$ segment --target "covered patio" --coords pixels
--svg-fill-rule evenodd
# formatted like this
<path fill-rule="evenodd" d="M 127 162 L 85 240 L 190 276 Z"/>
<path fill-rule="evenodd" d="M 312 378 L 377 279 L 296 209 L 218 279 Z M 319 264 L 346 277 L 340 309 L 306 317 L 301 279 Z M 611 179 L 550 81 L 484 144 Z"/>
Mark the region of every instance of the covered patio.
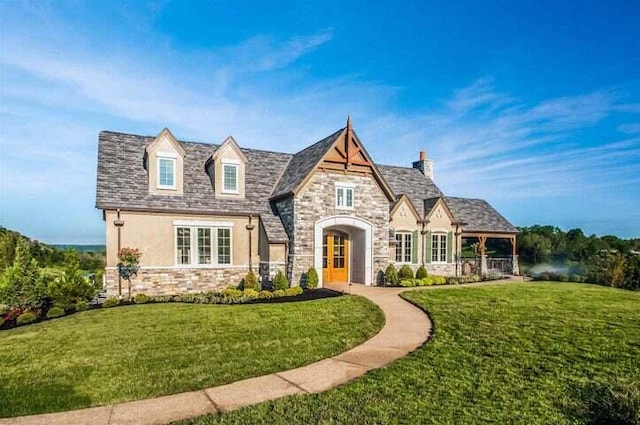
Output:
<path fill-rule="evenodd" d="M 473 250 L 472 256 L 462 254 L 460 260 L 460 273 L 464 275 L 477 274 L 481 276 L 498 275 L 504 276 L 509 275 L 520 275 L 517 248 L 517 233 L 477 232 L 467 232 L 463 231 L 460 235 L 464 245 L 464 241 L 474 240 L 475 242 L 470 245 Z M 492 255 L 488 255 L 487 242 L 491 240 L 499 240 L 507 243 L 497 244 L 500 248 L 492 250 Z M 509 252 L 504 252 L 508 249 Z"/>

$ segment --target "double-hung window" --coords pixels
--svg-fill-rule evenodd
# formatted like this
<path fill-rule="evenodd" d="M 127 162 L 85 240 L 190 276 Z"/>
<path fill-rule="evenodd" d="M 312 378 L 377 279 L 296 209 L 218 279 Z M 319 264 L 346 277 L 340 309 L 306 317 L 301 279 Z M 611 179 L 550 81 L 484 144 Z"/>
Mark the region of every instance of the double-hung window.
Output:
<path fill-rule="evenodd" d="M 336 186 L 335 197 L 336 201 L 335 204 L 336 208 L 343 209 L 354 209 L 354 187 L 345 185 L 338 184 Z"/>
<path fill-rule="evenodd" d="M 158 153 L 157 158 L 157 187 L 160 189 L 176 189 L 176 156 L 172 154 L 168 154 Z"/>
<path fill-rule="evenodd" d="M 412 233 L 400 232 L 396 232 L 395 236 L 396 238 L 396 263 L 412 263 L 412 256 L 413 242 Z"/>
<path fill-rule="evenodd" d="M 194 225 L 179 225 L 175 227 L 175 256 L 177 265 L 207 266 L 218 265 L 230 265 L 232 262 L 232 227 L 221 227 Z"/>
<path fill-rule="evenodd" d="M 447 235 L 443 233 L 433 233 L 432 236 L 431 263 L 447 263 Z"/>
<path fill-rule="evenodd" d="M 223 193 L 239 193 L 238 184 L 238 174 L 239 164 L 232 162 L 228 162 L 228 160 L 223 160 L 222 164 L 223 178 Z"/>

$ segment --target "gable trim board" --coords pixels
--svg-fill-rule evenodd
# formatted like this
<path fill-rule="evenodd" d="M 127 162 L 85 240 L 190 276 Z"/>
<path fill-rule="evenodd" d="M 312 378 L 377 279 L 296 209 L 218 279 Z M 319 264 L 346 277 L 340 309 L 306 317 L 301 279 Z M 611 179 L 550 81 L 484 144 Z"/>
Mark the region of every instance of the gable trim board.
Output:
<path fill-rule="evenodd" d="M 242 148 L 230 135 L 220 145 L 178 141 L 167 128 L 154 137 L 104 131 L 99 134 L 97 174 L 96 207 L 103 210 L 107 232 L 108 270 L 112 270 L 115 250 L 113 216 L 118 209 L 123 216 L 122 245 L 143 248 L 143 258 L 166 258 L 164 251 L 174 252 L 175 240 L 167 239 L 165 226 L 174 227 L 174 223 L 233 224 L 233 263 L 227 267 L 216 266 L 215 275 L 200 271 L 191 274 L 189 265 L 179 267 L 160 261 L 144 264 L 143 272 L 133 289 L 158 294 L 174 290 L 194 291 L 205 280 L 225 288 L 250 268 L 258 269 L 264 280 L 278 269 L 286 272 L 293 285 L 299 284 L 309 267 L 320 268 L 318 275 L 322 276 L 322 232 L 330 228 L 346 230 L 350 237 L 351 261 L 362 261 L 352 267 L 352 277 L 361 283 L 372 284 L 377 281 L 379 272 L 395 259 L 395 240 L 390 238 L 395 215 L 404 204 L 408 210 L 399 229 L 413 234 L 412 267 L 427 261 L 430 241 L 427 237 L 435 227 L 443 227 L 452 243 L 448 243 L 447 264 L 430 269 L 430 273 L 451 274 L 457 272 L 452 262 L 459 247 L 459 235 L 515 235 L 518 231 L 485 200 L 445 197 L 432 179 L 415 168 L 380 165 L 373 161 L 355 132 L 349 119 L 346 127 L 294 154 Z M 162 138 L 171 143 L 161 148 L 182 161 L 180 193 L 169 196 L 150 192 L 146 157 Z M 211 162 L 219 159 L 241 164 L 244 191 L 241 196 L 217 196 L 208 168 Z M 335 209 L 336 186 L 353 187 L 353 209 Z M 259 218 L 259 231 L 253 234 L 253 241 L 249 244 L 250 220 Z M 444 213 L 438 222 L 433 215 L 439 207 Z M 277 261 L 270 261 L 269 252 L 279 257 Z M 173 268 L 175 273 L 166 273 Z"/>

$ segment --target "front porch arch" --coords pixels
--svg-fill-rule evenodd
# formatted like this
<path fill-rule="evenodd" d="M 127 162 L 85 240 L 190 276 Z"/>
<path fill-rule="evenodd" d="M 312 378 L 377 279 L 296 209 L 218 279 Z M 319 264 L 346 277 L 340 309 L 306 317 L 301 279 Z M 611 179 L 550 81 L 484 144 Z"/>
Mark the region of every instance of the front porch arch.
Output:
<path fill-rule="evenodd" d="M 356 217 L 348 216 L 329 216 L 316 221 L 314 225 L 314 266 L 319 278 L 319 287 L 323 287 L 323 274 L 322 266 L 323 254 L 322 250 L 324 229 L 329 227 L 340 226 L 355 228 L 364 231 L 364 252 L 365 250 L 364 259 L 365 265 L 364 284 L 370 286 L 373 281 L 373 225 L 367 221 Z"/>

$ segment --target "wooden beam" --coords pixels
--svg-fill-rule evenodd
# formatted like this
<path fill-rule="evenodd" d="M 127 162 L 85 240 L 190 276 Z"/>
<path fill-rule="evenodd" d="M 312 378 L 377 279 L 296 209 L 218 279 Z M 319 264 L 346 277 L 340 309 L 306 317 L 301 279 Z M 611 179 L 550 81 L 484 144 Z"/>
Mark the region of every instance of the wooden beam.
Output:
<path fill-rule="evenodd" d="M 487 236 L 485 235 L 479 235 L 478 238 L 479 242 L 479 246 L 480 254 L 482 255 L 486 255 L 486 246 Z"/>

